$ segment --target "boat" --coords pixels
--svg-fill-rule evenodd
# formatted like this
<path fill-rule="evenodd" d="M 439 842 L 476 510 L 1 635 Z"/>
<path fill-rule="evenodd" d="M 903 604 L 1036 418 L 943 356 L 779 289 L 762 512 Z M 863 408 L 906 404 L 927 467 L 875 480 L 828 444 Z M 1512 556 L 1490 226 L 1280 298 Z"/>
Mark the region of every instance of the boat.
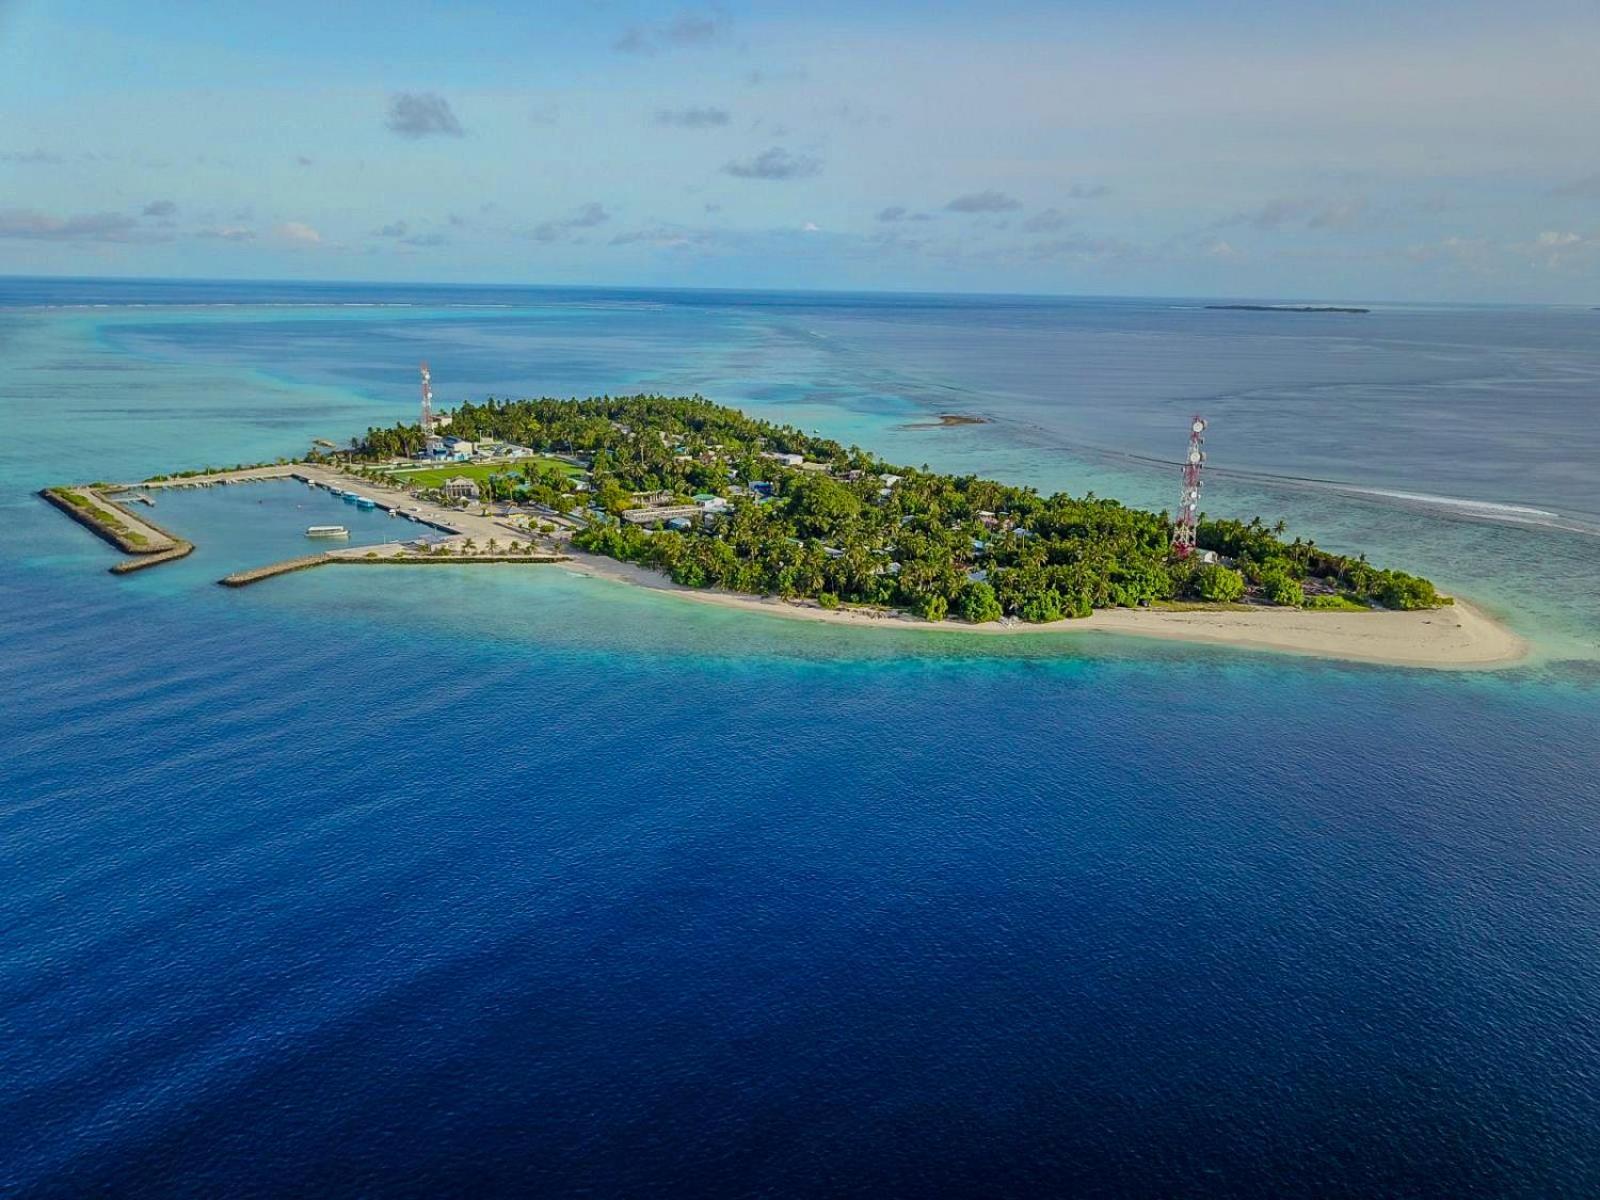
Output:
<path fill-rule="evenodd" d="M 355 503 L 358 509 L 367 510 L 372 510 L 375 506 L 375 501 L 369 498 L 359 495 L 355 497 Z"/>
<path fill-rule="evenodd" d="M 347 528 L 341 525 L 313 525 L 306 528 L 305 536 L 315 538 L 337 538 L 349 536 Z"/>

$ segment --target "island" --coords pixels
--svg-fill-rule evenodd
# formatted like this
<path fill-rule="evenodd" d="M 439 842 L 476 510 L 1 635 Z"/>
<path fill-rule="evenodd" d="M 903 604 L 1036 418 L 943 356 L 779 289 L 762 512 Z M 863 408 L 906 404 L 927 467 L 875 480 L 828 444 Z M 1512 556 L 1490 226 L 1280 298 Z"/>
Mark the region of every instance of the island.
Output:
<path fill-rule="evenodd" d="M 1294 313 L 1323 313 L 1368 314 L 1371 310 L 1363 307 L 1273 305 L 1253 304 L 1213 304 L 1205 306 L 1207 310 Z"/>
<path fill-rule="evenodd" d="M 1091 495 L 1078 497 L 886 462 L 862 449 L 761 420 L 701 398 L 642 395 L 577 401 L 544 399 L 464 404 L 450 415 L 449 429 L 457 444 L 514 446 L 538 460 L 476 473 L 473 499 L 534 504 L 581 520 L 570 541 L 578 549 L 659 570 L 683 586 L 813 600 L 823 608 L 862 605 L 908 612 L 933 622 L 955 617 L 976 625 L 1009 617 L 1036 624 L 1089 616 L 1094 610 L 1176 603 L 1251 604 L 1350 611 L 1435 609 L 1452 603 L 1426 579 L 1325 550 L 1260 521 L 1201 520 L 1197 533 L 1199 552 L 1183 559 L 1173 554 L 1171 518 Z M 405 480 L 427 447 L 419 425 L 370 430 L 355 450 L 375 477 Z M 446 486 L 446 465 L 423 474 L 435 487 Z"/>
<path fill-rule="evenodd" d="M 1504 665 L 1526 657 L 1525 642 L 1477 608 L 1442 595 L 1427 578 L 1287 537 L 1282 523 L 1201 518 L 1193 553 L 1175 553 L 1171 517 L 1091 494 L 1079 497 L 885 461 L 872 453 L 692 396 L 633 395 L 582 400 L 536 399 L 467 403 L 437 417 L 427 432 L 417 423 L 370 429 L 343 449 L 319 441 L 302 460 L 160 475 L 138 484 L 99 484 L 47 489 L 44 497 L 129 555 L 190 549 L 130 511 L 162 490 L 291 479 L 399 518 L 428 532 L 305 555 L 219 579 L 234 588 L 323 564 L 552 565 L 687 597 L 792 618 L 902 629 L 1001 634 L 1085 630 L 1290 651 L 1355 661 L 1452 668 Z"/>

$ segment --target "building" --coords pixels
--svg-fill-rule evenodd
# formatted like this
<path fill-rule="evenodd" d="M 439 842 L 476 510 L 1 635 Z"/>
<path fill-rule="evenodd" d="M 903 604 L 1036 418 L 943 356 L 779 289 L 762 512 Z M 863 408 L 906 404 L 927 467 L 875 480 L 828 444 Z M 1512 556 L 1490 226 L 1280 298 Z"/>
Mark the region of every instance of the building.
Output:
<path fill-rule="evenodd" d="M 702 509 L 695 504 L 669 507 L 637 509 L 630 509 L 622 512 L 622 519 L 631 524 L 645 526 L 680 518 L 691 520 L 702 515 Z"/>
<path fill-rule="evenodd" d="M 446 497 L 452 500 L 478 500 L 480 496 L 480 490 L 478 484 L 473 480 L 463 476 L 458 476 L 445 482 L 442 489 Z"/>

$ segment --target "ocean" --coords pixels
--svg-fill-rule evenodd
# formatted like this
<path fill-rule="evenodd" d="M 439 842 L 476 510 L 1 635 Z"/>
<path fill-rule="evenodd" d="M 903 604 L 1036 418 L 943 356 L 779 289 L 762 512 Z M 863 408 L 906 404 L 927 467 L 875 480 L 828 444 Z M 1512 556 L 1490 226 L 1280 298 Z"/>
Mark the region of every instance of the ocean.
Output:
<path fill-rule="evenodd" d="M 0 596 L 0 1194 L 21 1196 L 570 1195 L 1590 1196 L 1600 1190 L 1600 510 L 1588 477 L 1600 456 L 1600 314 L 1576 309 L 1378 306 L 1367 316 L 1211 311 L 1195 300 L 860 295 L 0 279 Z M 1420 572 L 1502 616 L 1534 646 L 1516 670 L 1451 674 L 1106 636 L 1037 641 L 824 626 L 705 606 L 547 567 L 306 572 L 235 593 L 216 578 L 302 549 L 304 526 L 327 517 L 376 542 L 393 523 L 288 483 L 161 495 L 154 518 L 198 544 L 192 557 L 123 579 L 105 573 L 117 555 L 33 495 L 43 485 L 276 458 L 412 416 L 424 357 L 443 406 L 481 397 L 691 391 L 914 463 L 1170 508 L 1189 414 L 1209 417 L 1207 512 L 1287 520 L 1293 532 Z M 938 427 L 942 412 L 984 416 L 985 424 Z"/>

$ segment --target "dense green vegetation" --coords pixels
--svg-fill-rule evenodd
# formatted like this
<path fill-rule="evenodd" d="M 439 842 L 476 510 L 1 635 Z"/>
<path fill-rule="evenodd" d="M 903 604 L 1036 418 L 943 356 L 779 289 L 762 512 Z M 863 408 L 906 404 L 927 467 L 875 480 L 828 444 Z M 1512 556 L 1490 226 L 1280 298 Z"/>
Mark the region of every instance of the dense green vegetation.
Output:
<path fill-rule="evenodd" d="M 541 463 L 491 478 L 508 481 L 505 495 L 574 510 L 582 502 L 589 524 L 573 540 L 581 548 L 664 570 L 684 585 L 816 599 L 826 607 L 842 603 L 893 606 L 939 621 L 951 613 L 978 623 L 1011 616 L 1038 623 L 1087 615 L 1096 608 L 1180 600 L 1414 609 L 1447 603 L 1428 581 L 1321 549 L 1260 522 L 1202 520 L 1197 542 L 1222 558 L 1217 564 L 1172 557 L 1170 518 L 1090 495 L 1081 498 L 886 464 L 863 450 L 762 421 L 697 397 L 632 396 L 572 401 L 547 399 L 465 405 L 453 413 L 450 429 L 464 439 L 496 438 L 549 453 L 576 455 L 589 463 L 588 493 L 580 498 L 564 473 Z M 729 500 L 728 512 L 700 517 L 688 531 L 650 529 L 616 519 L 647 494 L 683 503 L 706 492 Z M 370 430 L 359 452 L 369 459 L 401 455 L 422 443 L 417 426 Z M 773 454 L 803 455 L 804 468 L 780 463 Z"/>

